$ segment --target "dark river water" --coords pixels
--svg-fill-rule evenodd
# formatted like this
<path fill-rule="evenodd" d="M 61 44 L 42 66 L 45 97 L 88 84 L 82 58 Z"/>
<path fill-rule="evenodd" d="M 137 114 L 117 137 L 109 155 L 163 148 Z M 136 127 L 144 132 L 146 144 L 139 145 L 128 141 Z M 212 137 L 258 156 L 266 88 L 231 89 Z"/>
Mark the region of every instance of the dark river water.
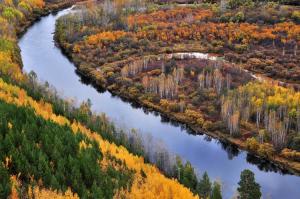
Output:
<path fill-rule="evenodd" d="M 241 171 L 245 169 L 251 169 L 255 174 L 256 180 L 261 186 L 263 194 L 263 198 L 286 199 L 300 199 L 300 177 L 287 174 L 268 162 L 259 160 L 255 158 L 243 151 L 240 151 L 229 145 L 225 145 L 214 139 L 210 139 L 206 136 L 202 135 L 193 135 L 179 125 L 175 125 L 168 122 L 158 114 L 145 112 L 143 109 L 135 107 L 117 97 L 113 97 L 109 92 L 100 93 L 90 85 L 83 84 L 81 79 L 75 72 L 75 66 L 61 53 L 60 49 L 55 46 L 53 40 L 53 34 L 55 27 L 55 22 L 58 17 L 70 12 L 70 8 L 59 12 L 55 15 L 50 15 L 43 18 L 32 26 L 28 30 L 19 41 L 25 72 L 35 71 L 40 80 L 47 81 L 57 89 L 64 97 L 73 98 L 80 102 L 89 98 L 92 102 L 92 110 L 96 112 L 103 112 L 120 126 L 125 126 L 128 128 L 136 128 L 142 132 L 151 134 L 153 138 L 161 140 L 169 151 L 179 155 L 184 159 L 190 161 L 201 175 L 205 170 L 213 180 L 221 180 L 223 184 L 223 195 L 225 199 L 232 198 L 235 192 L 240 176 Z"/>

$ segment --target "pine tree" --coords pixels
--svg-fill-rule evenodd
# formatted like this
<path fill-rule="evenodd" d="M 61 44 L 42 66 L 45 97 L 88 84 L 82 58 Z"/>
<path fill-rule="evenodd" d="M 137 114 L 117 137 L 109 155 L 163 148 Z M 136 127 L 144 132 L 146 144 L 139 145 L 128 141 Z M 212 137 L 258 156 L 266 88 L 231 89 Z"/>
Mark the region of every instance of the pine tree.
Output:
<path fill-rule="evenodd" d="M 185 185 L 185 186 L 189 188 L 193 191 L 196 191 L 197 185 L 197 178 L 193 167 L 192 166 L 190 162 L 187 162 L 184 167 L 183 170 L 181 183 Z"/>
<path fill-rule="evenodd" d="M 211 190 L 211 183 L 208 175 L 206 171 L 203 175 L 203 176 L 198 185 L 198 192 L 201 197 L 206 198 L 210 196 Z"/>
<path fill-rule="evenodd" d="M 0 198 L 7 198 L 9 195 L 11 191 L 11 184 L 8 172 L 2 165 L 1 163 L 0 166 Z"/>
<path fill-rule="evenodd" d="M 238 189 L 237 189 L 240 195 L 241 199 L 259 199 L 261 196 L 260 185 L 257 183 L 255 181 L 254 173 L 251 171 L 247 169 L 243 171 L 242 172 L 240 177 L 241 179 L 239 183 L 238 183 L 239 185 Z"/>
<path fill-rule="evenodd" d="M 214 182 L 211 196 L 211 199 L 222 199 L 221 190 L 221 186 L 218 182 Z"/>

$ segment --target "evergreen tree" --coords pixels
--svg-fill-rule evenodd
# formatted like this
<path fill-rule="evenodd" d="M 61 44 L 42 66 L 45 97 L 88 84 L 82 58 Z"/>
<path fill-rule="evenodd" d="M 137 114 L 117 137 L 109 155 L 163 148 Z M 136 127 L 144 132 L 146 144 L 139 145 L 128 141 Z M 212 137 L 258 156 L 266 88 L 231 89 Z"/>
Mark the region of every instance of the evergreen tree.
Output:
<path fill-rule="evenodd" d="M 238 189 L 237 189 L 240 195 L 241 199 L 259 199 L 261 196 L 260 185 L 257 183 L 255 181 L 254 173 L 251 171 L 247 169 L 243 171 L 242 172 L 240 177 L 241 179 L 239 183 L 238 183 L 239 185 Z"/>
<path fill-rule="evenodd" d="M 198 185 L 198 192 L 200 196 L 204 198 L 208 198 L 210 196 L 211 190 L 211 183 L 208 175 L 206 171 L 203 175 L 203 176 Z"/>
<path fill-rule="evenodd" d="M 190 189 L 192 192 L 196 193 L 197 191 L 197 185 L 198 181 L 194 169 L 189 161 L 187 161 L 184 165 L 180 157 L 176 157 L 176 164 L 174 168 L 173 169 L 173 176 L 178 179 L 178 181 L 186 187 Z"/>
<path fill-rule="evenodd" d="M 214 182 L 213 188 L 212 191 L 211 199 L 222 199 L 221 190 L 221 186 L 218 182 Z"/>
<path fill-rule="evenodd" d="M 196 191 L 197 187 L 197 177 L 194 171 L 194 169 L 191 164 L 190 162 L 187 162 L 184 167 L 183 170 L 181 183 L 185 185 L 185 186 L 189 188 L 194 192 Z"/>
<path fill-rule="evenodd" d="M 0 165 L 0 198 L 7 198 L 9 195 L 11 191 L 11 185 L 10 178 L 8 172 L 2 165 L 1 163 Z"/>

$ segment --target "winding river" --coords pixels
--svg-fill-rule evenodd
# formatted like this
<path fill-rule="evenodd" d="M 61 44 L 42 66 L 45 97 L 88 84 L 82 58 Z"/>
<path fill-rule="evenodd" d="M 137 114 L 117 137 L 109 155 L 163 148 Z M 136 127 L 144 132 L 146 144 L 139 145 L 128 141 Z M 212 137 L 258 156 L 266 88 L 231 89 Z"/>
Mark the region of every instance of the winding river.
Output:
<path fill-rule="evenodd" d="M 231 146 L 210 138 L 204 135 L 195 135 L 189 134 L 187 130 L 180 126 L 169 122 L 158 114 L 145 111 L 141 108 L 133 107 L 130 103 L 122 101 L 120 98 L 112 96 L 109 92 L 100 93 L 90 85 L 84 84 L 81 79 L 75 72 L 75 67 L 61 52 L 54 44 L 53 37 L 56 19 L 61 16 L 70 12 L 70 8 L 61 11 L 55 14 L 51 14 L 42 18 L 31 27 L 28 30 L 19 41 L 25 72 L 35 71 L 40 80 L 47 81 L 57 89 L 64 97 L 75 98 L 80 102 L 89 98 L 92 102 L 92 110 L 98 112 L 103 112 L 119 125 L 138 129 L 143 133 L 147 133 L 151 134 L 153 138 L 161 140 L 170 152 L 180 155 L 184 160 L 189 160 L 201 175 L 206 170 L 212 179 L 220 179 L 223 184 L 223 195 L 225 199 L 231 198 L 234 194 L 239 180 L 241 171 L 248 168 L 254 172 L 257 182 L 262 186 L 263 198 L 283 199 L 300 199 L 300 177 L 294 176 L 280 170 L 275 166 L 265 161 L 260 160 L 250 155 Z"/>

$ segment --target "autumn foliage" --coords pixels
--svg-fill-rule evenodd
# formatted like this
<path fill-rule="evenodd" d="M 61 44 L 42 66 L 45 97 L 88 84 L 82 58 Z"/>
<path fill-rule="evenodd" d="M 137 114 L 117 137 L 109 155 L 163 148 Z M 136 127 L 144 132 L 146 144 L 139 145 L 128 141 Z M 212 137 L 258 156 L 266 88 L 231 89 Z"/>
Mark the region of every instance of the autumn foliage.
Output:
<path fill-rule="evenodd" d="M 104 32 L 94 35 L 88 37 L 87 40 L 88 44 L 92 44 L 93 45 L 98 44 L 96 45 L 101 45 L 101 42 L 105 42 L 105 41 L 109 42 L 113 42 L 118 39 L 125 36 L 126 34 L 126 32 L 122 31 L 115 31 L 113 32 Z"/>
<path fill-rule="evenodd" d="M 83 14 L 66 16 L 59 19 L 56 28 L 56 39 L 64 49 L 70 52 L 80 71 L 92 80 L 97 87 L 105 88 L 116 94 L 156 110 L 176 120 L 187 124 L 197 130 L 201 128 L 223 136 L 261 156 L 272 158 L 281 154 L 281 150 L 300 150 L 297 133 L 300 129 L 299 94 L 299 79 L 300 75 L 299 62 L 300 25 L 292 16 L 292 12 L 297 12 L 295 7 L 276 6 L 269 4 L 250 4 L 258 6 L 257 10 L 246 6 L 237 7 L 233 9 L 225 9 L 216 5 L 187 5 L 183 6 L 165 5 L 161 6 L 153 5 L 136 5 L 130 8 L 126 7 L 121 11 L 112 4 L 105 3 L 89 8 L 82 8 Z M 98 18 L 97 22 L 85 22 L 93 17 Z M 292 155 L 282 156 L 294 162 Z M 101 7 L 108 8 L 104 11 Z M 286 13 L 281 12 L 285 8 Z M 78 25 L 74 29 L 73 24 Z"/>
<path fill-rule="evenodd" d="M 124 162 L 129 169 L 133 169 L 135 172 L 133 183 L 131 190 L 123 190 L 117 193 L 133 198 L 146 192 L 146 189 L 150 198 L 165 198 L 166 196 L 174 198 L 178 197 L 179 198 L 185 197 L 186 198 L 197 198 L 186 188 L 181 185 L 175 180 L 168 179 L 161 174 L 158 169 L 153 166 L 144 163 L 144 161 L 142 157 L 135 156 L 129 153 L 124 147 L 120 147 L 103 139 L 96 133 L 91 131 L 76 121 L 71 122 L 66 118 L 53 113 L 51 105 L 42 101 L 37 102 L 27 95 L 25 91 L 15 86 L 10 85 L 0 80 L 0 99 L 8 103 L 14 104 L 18 106 L 28 106 L 33 108 L 36 114 L 47 120 L 51 120 L 59 125 L 69 125 L 75 134 L 81 132 L 90 139 L 94 140 L 98 143 L 103 154 L 108 154 Z M 60 194 L 34 188 L 33 193 L 43 196 L 45 194 L 52 194 L 60 195 Z M 141 171 L 145 172 L 147 178 L 141 175 Z M 64 194 L 70 195 L 68 192 Z M 82 142 L 81 146 L 84 145 Z"/>

